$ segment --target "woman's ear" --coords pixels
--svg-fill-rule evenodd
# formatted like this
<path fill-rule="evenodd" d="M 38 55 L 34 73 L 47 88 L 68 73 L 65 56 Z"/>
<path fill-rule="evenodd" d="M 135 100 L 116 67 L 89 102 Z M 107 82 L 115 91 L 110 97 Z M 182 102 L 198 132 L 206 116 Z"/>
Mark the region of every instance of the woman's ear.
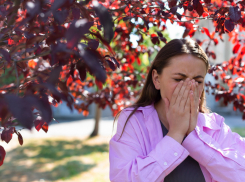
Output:
<path fill-rule="evenodd" d="M 160 79 L 158 74 L 155 68 L 154 70 L 153 68 L 152 73 L 152 80 L 155 87 L 155 89 L 160 90 L 160 80 L 158 79 Z"/>

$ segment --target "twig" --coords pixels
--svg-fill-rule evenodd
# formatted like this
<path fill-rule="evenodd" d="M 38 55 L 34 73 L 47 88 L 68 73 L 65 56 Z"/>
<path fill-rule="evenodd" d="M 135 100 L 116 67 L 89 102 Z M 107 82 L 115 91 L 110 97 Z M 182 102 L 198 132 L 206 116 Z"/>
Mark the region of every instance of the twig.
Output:
<path fill-rule="evenodd" d="M 38 58 L 44 56 L 48 55 L 48 53 L 49 55 L 51 51 L 46 51 L 48 52 L 45 52 L 35 56 L 26 58 L 16 61 L 16 62 L 20 62 L 29 60 Z"/>
<path fill-rule="evenodd" d="M 17 91 L 16 95 L 18 96 L 19 92 L 19 79 L 17 67 L 16 65 L 17 65 L 16 61 L 14 61 L 15 70 L 16 74 L 16 76 L 17 82 L 16 80 L 17 84 L 16 82 L 17 87 Z"/>

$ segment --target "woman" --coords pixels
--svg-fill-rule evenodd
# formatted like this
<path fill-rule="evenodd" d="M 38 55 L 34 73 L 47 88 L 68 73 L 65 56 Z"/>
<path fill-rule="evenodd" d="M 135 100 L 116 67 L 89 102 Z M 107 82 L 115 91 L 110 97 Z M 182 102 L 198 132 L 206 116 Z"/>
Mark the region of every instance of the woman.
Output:
<path fill-rule="evenodd" d="M 118 118 L 117 132 L 110 141 L 109 146 L 110 172 L 110 180 L 114 182 L 120 181 L 125 182 L 131 181 L 136 182 L 151 182 L 156 181 L 163 182 L 212 182 L 216 181 L 223 182 L 245 182 L 245 140 L 237 134 L 232 132 L 228 126 L 224 123 L 224 118 L 216 113 L 209 113 L 205 100 L 204 82 L 205 76 L 209 68 L 208 58 L 201 47 L 194 40 L 174 39 L 168 43 L 159 51 L 152 64 L 140 97 L 135 104 L 122 110 Z"/>

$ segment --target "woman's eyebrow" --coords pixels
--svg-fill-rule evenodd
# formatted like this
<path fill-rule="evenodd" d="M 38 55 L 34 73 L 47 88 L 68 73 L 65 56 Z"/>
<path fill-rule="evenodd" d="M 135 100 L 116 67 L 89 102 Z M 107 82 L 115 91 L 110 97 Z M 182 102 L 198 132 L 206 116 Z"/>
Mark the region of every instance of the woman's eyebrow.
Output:
<path fill-rule="evenodd" d="M 180 75 L 184 77 L 188 77 L 184 74 L 182 73 L 176 73 L 173 75 Z M 199 75 L 194 77 L 192 78 L 205 78 L 203 76 Z"/>

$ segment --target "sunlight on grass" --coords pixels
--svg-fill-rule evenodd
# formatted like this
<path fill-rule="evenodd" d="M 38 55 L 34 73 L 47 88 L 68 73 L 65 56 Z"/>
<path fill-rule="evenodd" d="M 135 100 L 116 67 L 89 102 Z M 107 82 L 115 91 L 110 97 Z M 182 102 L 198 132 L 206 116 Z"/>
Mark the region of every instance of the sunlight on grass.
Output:
<path fill-rule="evenodd" d="M 81 179 L 88 181 L 98 181 L 104 182 L 109 181 L 109 160 L 108 145 L 109 139 L 107 138 L 101 139 L 101 136 L 93 139 L 53 139 L 25 140 L 25 145 L 13 149 L 7 153 L 5 161 L 0 170 L 1 182 L 18 181 L 38 181 L 42 179 L 46 181 L 81 181 Z"/>
<path fill-rule="evenodd" d="M 1 182 L 13 182 L 40 181 L 42 178 L 45 182 L 50 181 L 64 181 L 75 182 L 79 181 L 94 182 L 109 182 L 109 146 L 108 144 L 110 137 L 100 137 L 102 136 L 91 139 L 66 138 L 40 139 L 26 139 L 24 146 L 19 146 L 7 152 L 4 163 L 0 168 Z M 244 137 L 245 137 L 245 128 L 233 128 L 232 131 L 237 133 Z M 11 142 L 15 142 L 13 139 Z"/>

